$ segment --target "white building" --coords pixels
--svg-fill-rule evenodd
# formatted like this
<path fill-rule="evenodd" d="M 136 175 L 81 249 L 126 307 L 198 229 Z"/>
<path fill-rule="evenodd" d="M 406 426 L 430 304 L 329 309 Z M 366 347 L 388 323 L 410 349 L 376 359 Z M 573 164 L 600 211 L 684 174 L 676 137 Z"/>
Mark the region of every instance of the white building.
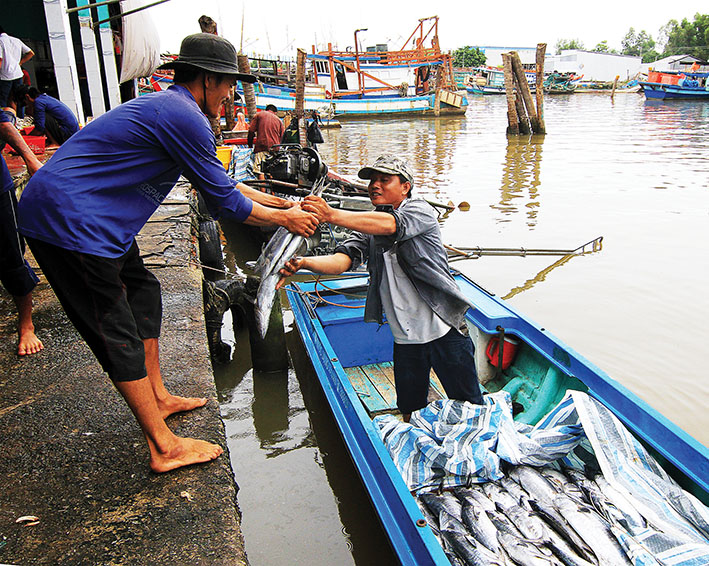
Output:
<path fill-rule="evenodd" d="M 547 55 L 545 59 L 545 72 L 573 73 L 578 76 L 583 75 L 583 81 L 613 81 L 617 75 L 621 81 L 632 79 L 641 71 L 642 61 L 641 57 L 579 50 L 563 50 L 560 55 Z"/>
<path fill-rule="evenodd" d="M 676 55 L 669 56 L 651 63 L 643 64 L 642 69 L 645 74 L 651 69 L 662 72 L 673 71 L 689 72 L 691 68 L 695 63 L 699 65 L 698 72 L 709 72 L 709 63 L 691 55 Z"/>
<path fill-rule="evenodd" d="M 477 48 L 486 55 L 486 60 L 485 65 L 491 67 L 503 67 L 502 53 L 517 52 L 523 65 L 528 66 L 536 65 L 536 47 L 505 47 L 483 46 L 472 46 Z"/>

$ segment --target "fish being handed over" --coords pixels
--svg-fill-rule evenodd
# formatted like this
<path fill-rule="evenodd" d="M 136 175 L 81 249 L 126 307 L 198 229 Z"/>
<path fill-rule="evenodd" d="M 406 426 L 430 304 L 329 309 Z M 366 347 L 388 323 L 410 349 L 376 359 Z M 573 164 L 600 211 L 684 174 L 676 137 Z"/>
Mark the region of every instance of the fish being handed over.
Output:
<path fill-rule="evenodd" d="M 261 278 L 257 293 L 255 307 L 255 315 L 257 328 L 262 339 L 266 336 L 279 282 L 282 277 L 279 272 L 290 259 L 295 256 L 305 240 L 302 236 L 290 232 L 281 226 L 273 236 L 262 252 L 255 265 L 255 269 Z M 324 176 L 313 185 L 311 195 L 320 196 L 326 187 Z"/>

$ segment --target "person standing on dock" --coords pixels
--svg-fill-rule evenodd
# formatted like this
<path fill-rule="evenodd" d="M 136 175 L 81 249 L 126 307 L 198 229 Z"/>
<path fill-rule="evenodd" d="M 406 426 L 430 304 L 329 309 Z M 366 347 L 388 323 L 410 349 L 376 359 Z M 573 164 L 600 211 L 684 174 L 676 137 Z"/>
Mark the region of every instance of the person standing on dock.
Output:
<path fill-rule="evenodd" d="M 24 241 L 17 231 L 17 204 L 14 183 L 4 158 L 0 156 L 0 280 L 3 286 L 12 296 L 18 310 L 18 355 L 23 356 L 37 353 L 44 348 L 40 339 L 36 336 L 32 318 L 32 309 L 33 305 L 32 292 L 39 280 L 24 257 Z M 8 143 L 24 159 L 29 175 L 34 174 L 42 165 L 25 142 L 13 124 L 8 114 L 0 111 L 0 144 Z"/>
<path fill-rule="evenodd" d="M 371 212 L 355 212 L 331 207 L 320 197 L 305 197 L 303 208 L 314 212 L 322 221 L 354 230 L 353 234 L 338 247 L 332 255 L 293 258 L 280 273 L 285 276 L 291 276 L 301 268 L 324 274 L 339 274 L 366 262 L 370 276 L 363 320 L 383 324 L 384 313 L 394 338 L 393 362 L 398 407 L 407 423 L 412 412 L 427 406 L 431 367 L 435 370 L 449 398 L 483 404 L 475 367 L 474 346 L 468 334 L 464 316 L 471 304 L 461 292 L 451 274 L 436 215 L 432 207 L 425 200 L 411 198 L 413 177 L 406 162 L 395 155 L 381 155 L 371 166 L 359 170 L 359 178 L 369 180 L 369 195 L 375 210 Z"/>
<path fill-rule="evenodd" d="M 215 459 L 223 452 L 221 447 L 206 441 L 176 436 L 164 422 L 169 415 L 202 407 L 208 399 L 179 397 L 168 393 L 161 376 L 158 346 L 162 314 L 160 282 L 143 264 L 135 237 L 184 173 L 201 194 L 211 214 L 254 225 L 281 225 L 305 237 L 317 229 L 318 218 L 283 199 L 235 183 L 216 156 L 216 141 L 206 116 L 215 116 L 236 80 L 255 82 L 255 76 L 238 73 L 235 47 L 225 39 L 211 34 L 199 33 L 184 38 L 178 58 L 162 66 L 175 70 L 174 83 L 167 90 L 138 97 L 96 118 L 60 147 L 46 166 L 28 182 L 19 204 L 19 226 L 41 268 L 67 314 L 133 412 L 149 446 L 151 470 L 160 472 Z"/>
<path fill-rule="evenodd" d="M 268 154 L 268 151 L 272 146 L 280 144 L 284 131 L 284 127 L 283 123 L 277 114 L 277 107 L 272 104 L 268 104 L 264 112 L 259 112 L 251 119 L 247 136 L 247 143 L 249 147 L 253 147 L 254 155 L 254 170 L 257 174 L 259 179 L 265 179 L 265 176 L 261 169 L 261 164 Z"/>
<path fill-rule="evenodd" d="M 7 34 L 2 26 L 0 26 L 0 108 L 6 106 L 9 95 L 11 90 L 14 85 L 22 84 L 24 74 L 21 65 L 27 62 L 35 55 L 33 51 L 20 40 Z"/>

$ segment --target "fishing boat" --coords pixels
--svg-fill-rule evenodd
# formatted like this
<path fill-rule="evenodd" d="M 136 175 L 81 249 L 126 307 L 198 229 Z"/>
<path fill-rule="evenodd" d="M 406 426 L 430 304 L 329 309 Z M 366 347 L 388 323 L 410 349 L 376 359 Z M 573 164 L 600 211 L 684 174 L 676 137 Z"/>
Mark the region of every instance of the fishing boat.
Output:
<path fill-rule="evenodd" d="M 368 283 L 366 274 L 353 274 L 323 281 L 293 282 L 286 289 L 298 330 L 346 445 L 392 545 L 402 565 L 450 565 L 446 553 L 414 497 L 408 475 L 404 477 L 384 443 L 378 421 L 384 415 L 396 415 L 392 366 L 392 336 L 388 326 L 364 323 L 362 307 Z M 518 408 L 514 422 L 540 426 L 547 424 L 549 413 L 569 399 L 584 399 L 598 411 L 608 411 L 607 422 L 613 421 L 628 434 L 625 444 L 634 446 L 634 459 L 645 448 L 662 466 L 660 470 L 705 504 L 709 501 L 709 451 L 699 443 L 549 332 L 514 309 L 504 301 L 459 273 L 453 273 L 458 285 L 475 306 L 467 311 L 466 320 L 476 351 L 477 372 L 488 397 L 507 394 Z M 598 450 L 616 450 L 605 430 L 596 433 Z M 441 400 L 445 393 L 433 372 L 429 400 Z M 702 564 L 677 560 L 673 564 Z"/>
<path fill-rule="evenodd" d="M 305 84 L 305 110 L 318 110 L 320 115 L 340 118 L 402 115 L 406 116 L 428 114 L 464 114 L 467 108 L 467 98 L 455 92 L 457 88 L 453 71 L 451 55 L 441 51 L 438 36 L 438 16 L 421 19 L 400 50 L 390 51 L 383 45 L 360 52 L 355 31 L 355 49 L 351 51 L 336 51 L 330 43 L 327 50 L 306 55 L 308 80 Z M 295 85 L 270 83 L 256 86 L 256 106 L 261 109 L 272 103 L 281 111 L 293 111 L 295 107 Z"/>
<path fill-rule="evenodd" d="M 505 94 L 504 72 L 500 69 L 485 67 L 478 67 L 474 69 L 474 74 L 470 77 L 465 91 L 471 94 L 482 95 Z"/>
<path fill-rule="evenodd" d="M 649 71 L 647 81 L 639 81 L 639 82 L 647 99 L 672 99 L 695 100 L 704 100 L 709 99 L 709 73 L 689 72 L 667 72 Z"/>
<path fill-rule="evenodd" d="M 486 95 L 505 94 L 505 88 L 504 71 L 500 69 L 488 67 L 476 67 L 474 71 L 473 75 L 468 78 L 468 82 L 466 86 L 466 92 L 475 95 Z M 536 91 L 536 72 L 525 71 L 525 76 L 531 93 Z"/>
<path fill-rule="evenodd" d="M 572 73 L 565 73 L 551 72 L 545 79 L 543 83 L 543 89 L 545 94 L 571 94 L 575 92 L 577 87 L 577 83 L 572 82 L 580 79 L 582 77 L 577 77 Z"/>

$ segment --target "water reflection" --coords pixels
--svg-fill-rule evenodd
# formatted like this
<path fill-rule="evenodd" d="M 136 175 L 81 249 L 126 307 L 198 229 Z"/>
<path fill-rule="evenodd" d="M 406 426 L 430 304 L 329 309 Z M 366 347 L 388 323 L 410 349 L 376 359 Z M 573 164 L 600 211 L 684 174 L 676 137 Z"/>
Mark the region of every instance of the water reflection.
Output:
<path fill-rule="evenodd" d="M 533 136 L 508 136 L 506 152 L 503 167 L 499 202 L 491 205 L 492 209 L 500 211 L 502 215 L 497 222 L 511 222 L 506 216 L 519 212 L 522 208 L 526 209 L 527 226 L 533 229 L 536 225 L 539 202 L 540 173 L 542 156 L 542 148 L 545 136 L 541 135 Z M 523 199 L 520 203 L 516 202 L 519 199 Z"/>

